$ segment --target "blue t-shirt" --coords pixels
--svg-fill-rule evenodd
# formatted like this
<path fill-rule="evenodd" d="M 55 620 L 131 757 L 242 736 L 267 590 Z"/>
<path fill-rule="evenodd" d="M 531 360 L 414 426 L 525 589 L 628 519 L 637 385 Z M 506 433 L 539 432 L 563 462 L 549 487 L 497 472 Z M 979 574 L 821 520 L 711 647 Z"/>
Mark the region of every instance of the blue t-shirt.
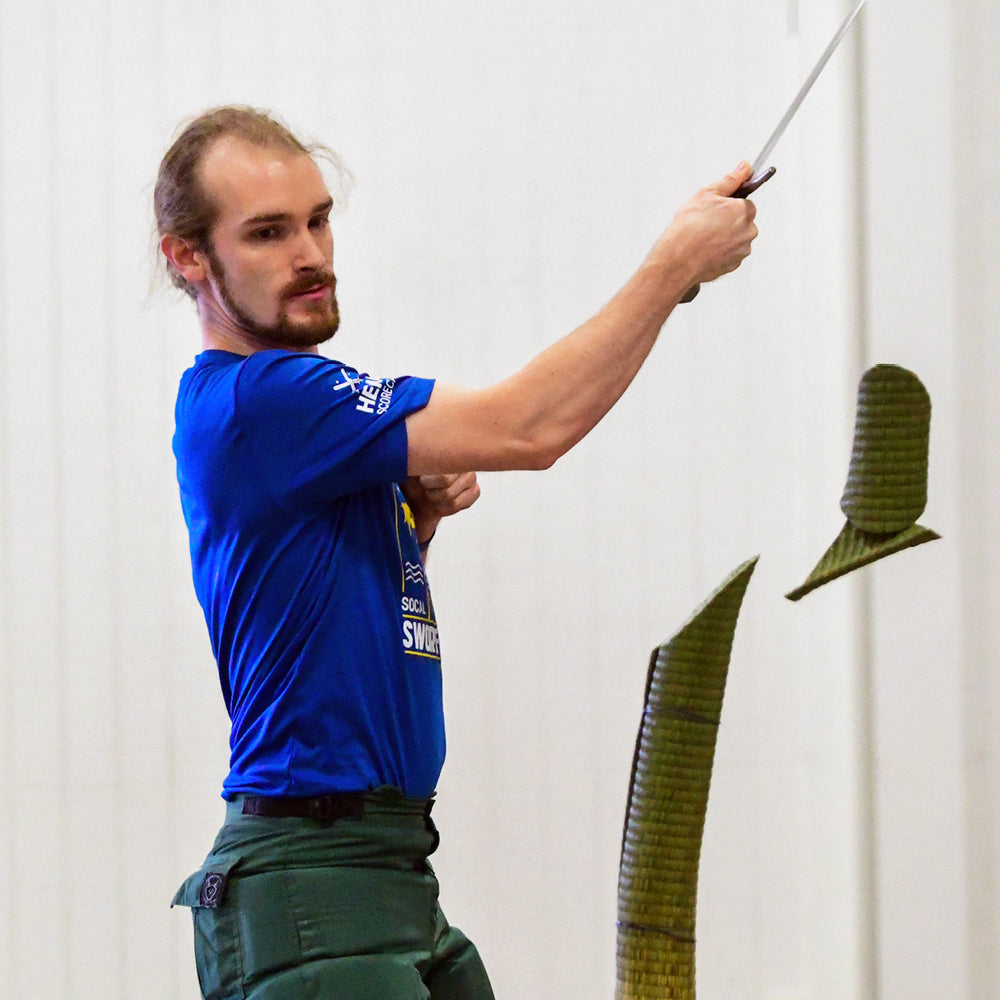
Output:
<path fill-rule="evenodd" d="M 203 608 L 231 721 L 231 768 L 222 788 L 226 799 L 241 793 L 306 796 L 395 785 L 412 797 L 428 797 L 436 786 L 445 750 L 437 624 L 409 509 L 398 486 L 407 473 L 406 416 L 427 404 L 434 382 L 415 378 L 376 379 L 318 355 L 268 350 L 248 357 L 215 350 L 202 352 L 180 381 L 174 445 L 182 505 L 189 532 L 195 591 Z"/>

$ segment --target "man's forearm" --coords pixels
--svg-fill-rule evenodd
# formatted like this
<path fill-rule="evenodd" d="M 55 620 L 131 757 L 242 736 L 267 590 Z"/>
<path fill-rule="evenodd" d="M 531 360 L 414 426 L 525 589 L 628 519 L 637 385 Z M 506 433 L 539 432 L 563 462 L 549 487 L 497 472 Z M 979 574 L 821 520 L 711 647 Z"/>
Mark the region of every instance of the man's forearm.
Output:
<path fill-rule="evenodd" d="M 573 446 L 599 422 L 631 383 L 651 350 L 666 319 L 690 287 L 735 269 L 747 255 L 756 232 L 752 204 L 728 196 L 745 179 L 746 169 L 742 168 L 689 201 L 623 288 L 596 315 L 533 359 L 519 373 L 486 390 L 469 390 L 437 385 L 427 406 L 407 419 L 410 473 L 467 469 L 490 470 L 546 468 Z"/>
<path fill-rule="evenodd" d="M 525 437 L 540 454 L 542 464 L 548 466 L 588 434 L 620 398 L 636 376 L 654 346 L 666 320 L 692 282 L 689 267 L 647 260 L 605 307 L 570 334 L 544 351 L 507 382 L 522 401 L 515 411 Z"/>

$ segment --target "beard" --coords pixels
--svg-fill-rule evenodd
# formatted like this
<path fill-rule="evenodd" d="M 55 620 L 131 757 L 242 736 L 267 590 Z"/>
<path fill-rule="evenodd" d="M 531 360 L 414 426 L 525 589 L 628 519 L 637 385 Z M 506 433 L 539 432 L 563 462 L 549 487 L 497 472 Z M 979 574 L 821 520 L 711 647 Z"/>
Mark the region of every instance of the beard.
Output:
<path fill-rule="evenodd" d="M 252 317 L 236 300 L 226 279 L 225 267 L 210 243 L 206 251 L 217 285 L 220 298 L 243 332 L 258 342 L 271 347 L 301 350 L 315 347 L 332 339 L 339 327 L 340 316 L 335 292 L 336 278 L 331 270 L 323 269 L 304 274 L 283 289 L 280 296 L 277 321 L 272 324 L 262 324 Z M 288 315 L 287 304 L 295 295 L 313 289 L 319 285 L 330 287 L 330 304 L 323 301 L 308 304 L 311 314 L 308 319 L 293 322 Z"/>

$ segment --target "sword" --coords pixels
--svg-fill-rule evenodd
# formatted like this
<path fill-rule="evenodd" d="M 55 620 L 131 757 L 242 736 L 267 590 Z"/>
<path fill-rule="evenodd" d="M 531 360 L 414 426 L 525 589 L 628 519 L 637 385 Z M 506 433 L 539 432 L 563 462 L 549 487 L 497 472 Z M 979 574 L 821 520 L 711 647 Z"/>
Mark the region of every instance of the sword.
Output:
<path fill-rule="evenodd" d="M 751 178 L 733 193 L 732 197 L 745 199 L 773 176 L 776 171 L 773 166 L 765 168 L 765 164 L 807 95 L 862 9 L 866 0 L 857 1 L 836 32 L 752 165 Z M 701 285 L 694 285 L 680 301 L 689 303 L 698 293 Z"/>

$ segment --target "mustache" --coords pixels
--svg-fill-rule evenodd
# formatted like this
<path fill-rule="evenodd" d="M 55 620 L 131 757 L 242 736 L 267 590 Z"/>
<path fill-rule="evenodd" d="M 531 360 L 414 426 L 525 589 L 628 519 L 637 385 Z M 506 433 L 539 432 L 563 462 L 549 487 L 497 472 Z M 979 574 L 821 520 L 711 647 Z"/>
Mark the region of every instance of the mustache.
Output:
<path fill-rule="evenodd" d="M 324 269 L 302 276 L 296 279 L 286 286 L 281 295 L 282 300 L 286 300 L 296 295 L 322 287 L 329 287 L 334 290 L 336 283 L 336 277 L 332 271 Z"/>

